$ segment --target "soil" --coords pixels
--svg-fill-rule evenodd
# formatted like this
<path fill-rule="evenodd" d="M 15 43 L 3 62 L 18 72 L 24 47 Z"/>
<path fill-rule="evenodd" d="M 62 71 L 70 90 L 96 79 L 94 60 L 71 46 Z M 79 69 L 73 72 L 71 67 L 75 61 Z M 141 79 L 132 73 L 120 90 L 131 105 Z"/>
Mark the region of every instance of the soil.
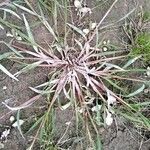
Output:
<path fill-rule="evenodd" d="M 6 126 L 10 126 L 10 122 L 9 119 L 11 115 L 16 116 L 16 112 L 11 112 L 1 103 L 4 101 L 12 106 L 17 106 L 23 103 L 33 97 L 36 94 L 28 88 L 41 84 L 48 80 L 48 74 L 50 70 L 46 69 L 37 68 L 29 72 L 22 74 L 18 77 L 19 81 L 18 82 L 11 79 L 0 71 L 0 132 L 2 132 Z M 150 150 L 150 140 L 148 135 L 141 134 L 141 132 L 136 129 L 130 124 L 122 118 L 116 118 L 115 122 L 112 126 L 105 129 L 101 128 L 99 129 L 100 135 L 102 139 L 103 149 L 106 150 Z M 68 131 L 61 141 L 72 139 L 66 144 L 64 144 L 64 148 L 71 150 L 85 150 L 85 148 L 80 146 L 79 142 L 74 142 L 73 139 L 76 135 L 75 132 L 75 118 L 72 109 L 61 110 L 56 107 L 56 130 L 55 139 L 59 140 L 65 132 L 67 126 L 66 123 L 71 121 Z M 110 23 L 115 22 L 121 18 L 133 9 L 133 8 L 143 6 L 146 11 L 150 9 L 150 0 L 120 0 L 117 4 L 102 25 L 106 25 Z M 26 135 L 24 140 L 17 129 L 13 128 L 7 140 L 4 144 L 4 148 L 1 148 L 1 142 L 0 145 L 0 149 L 5 150 L 26 150 L 31 142 L 31 135 Z M 35 104 L 28 108 L 21 111 L 21 119 L 26 120 L 22 127 L 26 130 L 37 116 L 43 114 L 46 109 L 46 102 L 44 97 L 41 97 Z M 110 40 L 114 44 L 118 46 L 122 46 L 122 40 L 124 36 L 120 29 L 120 24 L 124 22 L 119 22 L 114 29 L 104 30 L 101 36 L 104 39 Z M 39 26 L 34 29 L 34 34 L 38 43 L 43 45 L 46 47 L 46 42 L 50 44 L 52 37 L 43 26 Z M 92 19 L 97 22 L 100 20 L 112 2 L 113 1 L 109 1 L 97 9 L 93 11 L 94 16 Z M 17 72 L 20 68 L 19 64 L 6 60 L 0 62 L 12 73 Z M 8 40 L 6 36 L 7 29 L 0 29 L 0 40 Z M 9 51 L 7 47 L 0 43 L 0 54 Z M 87 2 L 89 7 L 94 7 L 96 3 L 89 0 Z M 35 150 L 40 150 L 40 148 L 35 146 Z M 134 18 L 136 11 L 132 15 Z"/>

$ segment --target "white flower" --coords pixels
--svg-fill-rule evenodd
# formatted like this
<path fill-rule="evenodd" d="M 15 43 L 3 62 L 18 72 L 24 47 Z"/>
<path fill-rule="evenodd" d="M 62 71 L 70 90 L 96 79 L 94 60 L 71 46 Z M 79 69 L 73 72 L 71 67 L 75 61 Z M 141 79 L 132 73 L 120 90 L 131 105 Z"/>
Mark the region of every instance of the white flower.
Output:
<path fill-rule="evenodd" d="M 103 42 L 104 45 L 107 45 L 107 41 L 105 39 Z"/>
<path fill-rule="evenodd" d="M 13 37 L 13 35 L 9 32 L 7 32 L 6 35 L 8 37 Z"/>
<path fill-rule="evenodd" d="M 10 32 L 7 32 L 6 35 L 8 37 L 15 37 L 18 41 L 22 41 L 22 39 L 15 30 L 12 29 L 10 34 Z"/>
<path fill-rule="evenodd" d="M 83 29 L 83 33 L 86 35 L 91 31 L 88 29 Z"/>
<path fill-rule="evenodd" d="M 18 41 L 22 41 L 22 38 L 20 36 L 16 36 L 16 38 Z"/>
<path fill-rule="evenodd" d="M 78 0 L 74 0 L 74 6 L 79 9 L 82 8 L 82 5 L 80 1 Z"/>
<path fill-rule="evenodd" d="M 64 123 L 68 126 L 72 123 L 69 121 L 69 122 Z"/>
<path fill-rule="evenodd" d="M 3 90 L 6 90 L 7 88 L 7 86 L 3 86 Z"/>
<path fill-rule="evenodd" d="M 110 92 L 107 88 L 107 94 L 108 100 L 107 98 L 108 109 L 110 109 L 110 106 L 114 104 L 115 102 L 116 104 L 116 98 L 110 94 Z"/>
<path fill-rule="evenodd" d="M 92 12 L 90 8 L 86 7 L 83 7 L 79 9 L 79 11 L 82 15 L 83 16 L 88 13 L 91 14 Z"/>
<path fill-rule="evenodd" d="M 105 46 L 104 45 L 103 50 L 104 52 L 108 50 L 109 49 Z"/>
<path fill-rule="evenodd" d="M 84 108 L 82 108 L 78 107 L 77 110 L 78 112 L 82 114 L 84 112 Z"/>
<path fill-rule="evenodd" d="M 91 27 L 92 30 L 96 28 L 97 24 L 98 23 L 93 23 L 92 22 Z"/>
<path fill-rule="evenodd" d="M 110 126 L 113 122 L 112 114 L 107 110 L 107 115 L 105 121 L 106 121 L 106 125 Z"/>
<path fill-rule="evenodd" d="M 92 109 L 92 112 L 96 112 L 100 110 L 102 106 L 101 105 L 97 105 L 93 107 L 92 107 L 91 111 Z"/>
<path fill-rule="evenodd" d="M 18 122 L 20 127 L 22 125 L 24 125 L 22 124 L 26 121 L 22 120 L 17 121 L 19 122 L 16 121 L 16 122 L 12 124 L 12 127 L 15 127 L 13 128 L 18 127 Z"/>
<path fill-rule="evenodd" d="M 13 116 L 12 115 L 9 119 L 11 123 L 15 120 L 15 117 Z"/>
<path fill-rule="evenodd" d="M 150 76 L 150 67 L 148 65 L 146 73 L 149 78 Z"/>

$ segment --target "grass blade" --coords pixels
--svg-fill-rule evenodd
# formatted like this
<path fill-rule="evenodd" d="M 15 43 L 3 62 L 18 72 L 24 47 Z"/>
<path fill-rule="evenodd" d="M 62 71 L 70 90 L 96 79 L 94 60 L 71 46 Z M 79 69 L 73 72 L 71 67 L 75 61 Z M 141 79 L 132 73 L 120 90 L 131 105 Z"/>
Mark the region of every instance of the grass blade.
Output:
<path fill-rule="evenodd" d="M 22 137 L 25 139 L 22 132 L 21 127 L 19 121 L 20 123 L 19 119 L 20 121 L 20 110 L 18 110 L 17 113 L 17 127 Z"/>
<path fill-rule="evenodd" d="M 15 3 L 13 3 L 14 5 L 23 10 L 26 12 L 30 13 L 29 14 L 37 16 L 37 14 L 29 9 L 25 7 Z"/>
<path fill-rule="evenodd" d="M 68 23 L 66 24 L 74 30 L 85 38 L 86 38 L 86 37 L 82 30 L 71 24 Z"/>
<path fill-rule="evenodd" d="M 33 69 L 41 64 L 43 61 L 39 61 L 31 64 L 29 64 L 21 70 L 14 74 L 18 76 L 19 75 L 24 72 L 26 72 L 32 69 Z"/>
<path fill-rule="evenodd" d="M 6 53 L 5 53 L 1 55 L 0 56 L 0 60 L 1 60 L 5 59 L 14 54 L 13 52 L 8 52 Z"/>
<path fill-rule="evenodd" d="M 132 93 L 131 93 L 128 95 L 124 97 L 132 97 L 140 93 L 145 89 L 145 85 L 143 84 L 140 88 Z"/>
<path fill-rule="evenodd" d="M 38 119 L 30 128 L 26 133 L 27 135 L 29 133 L 37 127 L 44 117 L 46 115 L 44 115 Z"/>
<path fill-rule="evenodd" d="M 21 18 L 18 14 L 13 11 L 9 9 L 4 8 L 0 8 L 0 9 L 6 11 L 4 12 L 9 12 L 11 14 L 15 16 L 19 19 L 21 20 Z"/>
<path fill-rule="evenodd" d="M 134 63 L 134 62 L 140 58 L 141 58 L 141 56 L 137 56 L 139 57 L 136 57 L 132 59 L 129 60 L 123 67 L 123 69 L 127 68 L 129 66 Z"/>
<path fill-rule="evenodd" d="M 9 72 L 5 67 L 0 64 L 0 70 L 6 74 L 13 79 L 17 81 L 19 81 L 16 77 Z"/>
<path fill-rule="evenodd" d="M 38 49 L 37 46 L 34 45 L 35 41 L 33 36 L 28 22 L 24 14 L 23 13 L 23 17 L 26 29 L 31 42 L 32 44 L 33 42 L 33 47 L 36 52 L 38 53 Z"/>

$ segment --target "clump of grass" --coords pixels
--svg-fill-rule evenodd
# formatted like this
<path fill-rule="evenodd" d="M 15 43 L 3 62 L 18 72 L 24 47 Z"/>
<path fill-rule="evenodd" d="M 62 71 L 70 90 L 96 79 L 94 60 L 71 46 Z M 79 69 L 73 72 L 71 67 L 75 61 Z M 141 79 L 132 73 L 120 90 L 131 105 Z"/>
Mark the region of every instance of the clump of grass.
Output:
<path fill-rule="evenodd" d="M 46 141 L 52 132 L 51 128 L 52 128 L 50 120 L 51 116 L 50 114 L 56 102 L 58 102 L 61 109 L 66 109 L 69 107 L 73 107 L 76 113 L 76 120 L 78 120 L 78 108 L 83 111 L 81 113 L 83 121 L 87 128 L 86 129 L 91 146 L 95 147 L 94 141 L 90 133 L 88 124 L 90 119 L 90 121 L 96 133 L 97 147 L 101 147 L 101 144 L 97 127 L 106 125 L 106 120 L 108 113 L 112 122 L 113 111 L 113 108 L 110 107 L 108 99 L 112 98 L 118 104 L 122 105 L 123 109 L 115 112 L 137 123 L 140 127 L 149 128 L 150 126 L 150 121 L 141 114 L 141 108 L 137 109 L 134 106 L 139 102 L 129 103 L 124 100 L 135 96 L 144 91 L 144 80 L 130 78 L 128 72 L 133 73 L 135 70 L 129 68 L 135 61 L 139 59 L 138 57 L 131 59 L 126 62 L 124 60 L 128 56 L 119 50 L 107 51 L 105 52 L 98 46 L 101 41 L 99 41 L 99 34 L 102 23 L 109 13 L 117 1 L 114 2 L 104 16 L 96 26 L 94 29 L 89 29 L 89 33 L 85 34 L 83 31 L 84 25 L 79 26 L 79 24 L 74 22 L 72 16 L 72 8 L 69 2 L 65 1 L 65 6 L 60 6 L 58 1 L 53 1 L 57 7 L 59 6 L 64 9 L 63 13 L 65 17 L 64 22 L 64 36 L 60 35 L 56 27 L 52 27 L 48 21 L 40 4 L 38 5 L 40 10 L 38 13 L 33 8 L 31 4 L 26 0 L 28 8 L 13 2 L 13 6 L 22 10 L 31 15 L 35 16 L 53 37 L 53 41 L 47 44 L 49 48 L 46 49 L 37 43 L 34 38 L 30 24 L 25 14 L 19 17 L 16 13 L 9 11 L 9 12 L 19 18 L 24 24 L 26 31 L 23 32 L 12 26 L 5 21 L 5 25 L 14 29 L 23 40 L 20 42 L 14 39 L 9 43 L 7 45 L 13 53 L 12 55 L 7 58 L 20 63 L 24 63 L 25 67 L 23 66 L 21 70 L 12 75 L 2 66 L 0 69 L 14 79 L 18 80 L 17 77 L 21 74 L 27 72 L 36 67 L 47 68 L 49 69 L 49 81 L 35 87 L 30 87 L 37 95 L 19 107 L 12 108 L 5 104 L 5 106 L 12 110 L 16 110 L 28 107 L 41 96 L 45 95 L 49 98 L 48 105 L 48 109 L 40 121 L 40 126 L 30 147 L 31 149 L 40 132 L 41 134 L 42 140 Z M 129 93 L 125 91 L 117 84 L 116 79 L 117 81 L 126 80 L 143 83 L 142 86 L 138 89 Z M 98 97 L 95 108 L 97 111 L 92 114 L 87 104 L 92 104 L 96 96 Z M 65 104 L 62 105 L 59 103 L 60 95 L 64 96 Z M 49 139 L 48 143 L 42 143 L 43 147 L 52 146 L 51 143 L 52 139 Z M 57 25 L 57 16 L 55 13 L 55 25 Z M 31 49 L 23 48 L 23 44 Z M 68 20 L 68 12 L 69 14 L 70 20 Z M 19 46 L 16 43 L 22 44 Z"/>
<path fill-rule="evenodd" d="M 144 61 L 148 62 L 150 59 L 150 33 L 138 33 L 140 34 L 136 37 L 135 42 L 135 46 L 133 46 L 131 53 L 131 55 L 135 56 L 142 55 L 144 59 Z"/>
<path fill-rule="evenodd" d="M 149 54 L 150 48 L 150 33 L 148 31 L 147 27 L 149 23 L 149 12 L 144 12 L 142 6 L 141 9 L 137 16 L 133 19 L 128 18 L 128 23 L 127 21 L 124 27 L 123 25 L 123 27 L 128 39 L 128 43 L 131 48 L 129 55 L 133 57 L 142 56 L 144 62 L 149 62 L 150 58 L 150 52 Z"/>

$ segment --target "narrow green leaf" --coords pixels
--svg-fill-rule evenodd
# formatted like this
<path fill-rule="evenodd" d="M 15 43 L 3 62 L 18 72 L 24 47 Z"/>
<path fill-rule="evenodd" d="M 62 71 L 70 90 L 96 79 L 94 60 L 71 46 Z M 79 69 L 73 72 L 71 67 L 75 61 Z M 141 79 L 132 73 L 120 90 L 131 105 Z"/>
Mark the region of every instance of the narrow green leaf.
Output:
<path fill-rule="evenodd" d="M 0 70 L 4 72 L 6 74 L 13 79 L 17 81 L 19 81 L 16 77 L 9 72 L 5 67 L 0 64 Z"/>
<path fill-rule="evenodd" d="M 140 56 L 134 58 L 129 60 L 123 67 L 124 69 L 131 65 L 132 64 L 137 60 L 142 57 Z"/>
<path fill-rule="evenodd" d="M 15 16 L 20 19 L 22 18 L 15 12 L 9 9 L 4 8 L 0 8 L 0 9 L 10 13 L 11 14 Z"/>
<path fill-rule="evenodd" d="M 18 110 L 17 113 L 17 127 L 22 137 L 24 138 L 21 128 L 20 123 L 19 125 L 20 115 L 20 110 Z"/>
<path fill-rule="evenodd" d="M 145 88 L 145 84 L 143 84 L 140 88 L 132 93 L 131 93 L 128 95 L 124 97 L 132 97 L 142 92 Z"/>
<path fill-rule="evenodd" d="M 132 116 L 126 113 L 123 113 L 118 111 L 118 113 L 127 119 L 129 119 L 131 121 L 139 123 L 143 123 L 142 122 L 138 117 Z"/>
<path fill-rule="evenodd" d="M 100 135 L 97 135 L 96 142 L 96 150 L 102 150 L 102 146 L 101 139 L 99 136 Z"/>
<path fill-rule="evenodd" d="M 52 34 L 56 41 L 58 41 L 58 39 L 56 35 L 55 34 L 55 33 L 50 25 L 46 20 L 44 17 L 43 19 L 41 19 L 42 22 L 50 33 Z"/>
<path fill-rule="evenodd" d="M 86 38 L 86 37 L 82 30 L 71 24 L 67 23 L 67 25 L 77 32 L 85 38 Z"/>
<path fill-rule="evenodd" d="M 1 55 L 0 56 L 0 60 L 1 60 L 5 59 L 14 54 L 13 52 L 8 52 L 6 53 L 5 53 Z"/>
<path fill-rule="evenodd" d="M 37 127 L 40 123 L 44 117 L 44 115 L 38 119 L 29 129 L 26 133 L 27 135 L 29 133 Z"/>
<path fill-rule="evenodd" d="M 106 78 L 103 78 L 111 84 L 111 85 L 117 89 L 122 90 L 120 91 L 125 92 L 124 89 L 123 89 L 117 85 L 117 84 L 110 80 Z"/>
<path fill-rule="evenodd" d="M 7 27 L 20 29 L 22 28 L 18 26 L 9 22 L 5 20 L 0 17 L 0 22 L 7 26 Z"/>
<path fill-rule="evenodd" d="M 9 44 L 8 44 L 4 42 L 3 42 L 7 47 L 17 55 L 23 58 L 23 56 L 19 53 L 21 52 L 19 52 Z"/>
<path fill-rule="evenodd" d="M 27 12 L 33 15 L 37 16 L 37 14 L 29 9 L 25 7 L 15 3 L 13 3 L 14 5 Z"/>
<path fill-rule="evenodd" d="M 39 94 L 43 94 L 41 95 L 45 94 L 49 94 L 55 91 L 47 90 L 39 90 L 35 88 L 31 87 L 29 87 L 31 90 Z"/>
<path fill-rule="evenodd" d="M 26 72 L 32 69 L 33 69 L 42 63 L 44 61 L 39 61 L 31 64 L 29 64 L 21 70 L 14 74 L 18 76 L 19 75 L 24 72 Z"/>
<path fill-rule="evenodd" d="M 31 42 L 32 44 L 33 42 L 33 47 L 36 52 L 38 52 L 38 50 L 37 46 L 34 45 L 35 41 L 33 36 L 28 22 L 24 14 L 23 13 L 23 17 L 26 29 Z"/>

